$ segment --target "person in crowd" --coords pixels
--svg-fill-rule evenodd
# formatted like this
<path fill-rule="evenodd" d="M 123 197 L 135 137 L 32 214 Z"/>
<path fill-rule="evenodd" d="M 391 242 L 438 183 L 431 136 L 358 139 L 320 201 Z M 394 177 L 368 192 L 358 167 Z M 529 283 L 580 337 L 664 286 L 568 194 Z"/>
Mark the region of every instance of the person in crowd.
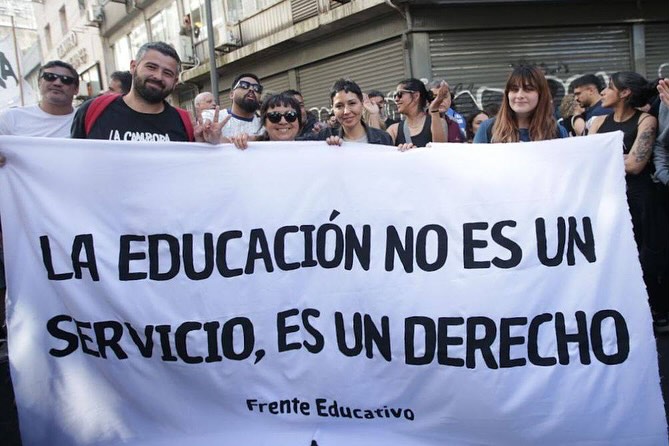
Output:
<path fill-rule="evenodd" d="M 537 141 L 567 137 L 568 135 L 565 129 L 557 124 L 553 113 L 552 100 L 547 80 L 542 71 L 533 66 L 521 64 L 515 67 L 507 81 L 501 106 L 497 116 L 486 121 L 481 124 L 474 138 L 474 143 L 500 143 Z"/>
<path fill-rule="evenodd" d="M 381 91 L 377 90 L 370 90 L 367 94 L 368 100 L 378 108 L 379 112 L 379 119 L 382 125 L 376 128 L 380 128 L 383 130 L 387 129 L 391 125 L 400 121 L 390 118 L 388 111 L 388 104 L 386 99 L 384 95 Z"/>
<path fill-rule="evenodd" d="M 165 99 L 174 91 L 181 66 L 180 58 L 172 46 L 163 42 L 150 42 L 141 46 L 137 53 L 135 60 L 131 61 L 130 68 L 133 77 L 131 91 L 124 96 L 112 94 L 103 95 L 86 102 L 77 110 L 72 125 L 71 138 L 137 141 L 208 141 L 216 144 L 220 138 L 220 127 L 225 124 L 208 122 L 193 128 L 190 115 L 187 111 L 171 106 Z"/>
<path fill-rule="evenodd" d="M 328 115 L 328 119 L 327 121 L 328 127 L 333 128 L 338 128 L 339 125 L 335 115 L 333 111 L 331 111 Z"/>
<path fill-rule="evenodd" d="M 583 114 L 584 110 L 576 100 L 574 94 L 566 94 L 563 98 L 560 105 L 560 115 L 562 116 L 557 122 L 566 129 L 570 136 L 584 136 L 586 123 Z"/>
<path fill-rule="evenodd" d="M 452 107 L 453 103 L 453 97 L 449 86 L 449 91 L 447 96 L 439 107 L 441 118 L 445 120 L 447 126 L 446 129 L 448 142 L 463 142 L 466 138 L 466 119 Z M 448 86 L 448 83 L 442 79 L 436 79 L 429 83 L 428 87 L 436 98 L 439 88 L 444 84 Z M 460 131 L 460 136 L 457 136 L 454 132 L 455 126 Z M 456 126 L 452 125 L 451 122 L 454 122 Z"/>
<path fill-rule="evenodd" d="M 231 85 L 230 98 L 232 101 L 232 105 L 230 109 L 223 110 L 218 117 L 219 122 L 226 121 L 226 124 L 222 128 L 223 142 L 229 142 L 231 137 L 242 133 L 259 136 L 264 132 L 261 123 L 261 119 L 256 113 L 260 106 L 260 98 L 262 94 L 263 88 L 257 75 L 250 73 L 242 73 L 235 77 Z M 205 110 L 202 114 L 203 120 L 207 120 L 214 121 L 214 110 Z"/>
<path fill-rule="evenodd" d="M 301 133 L 301 128 L 303 124 L 303 114 L 300 112 L 302 107 L 293 94 L 289 94 L 289 92 L 282 92 L 284 93 L 268 96 L 263 102 L 260 109 L 260 114 L 264 130 L 264 133 L 256 137 L 243 133 L 232 137 L 231 142 L 239 149 L 247 149 L 249 141 L 294 141 Z"/>
<path fill-rule="evenodd" d="M 611 114 L 596 117 L 590 128 L 590 134 L 622 131 L 624 135 L 623 146 L 627 200 L 631 216 L 634 235 L 639 253 L 639 257 L 653 315 L 655 329 L 659 332 L 669 332 L 669 321 L 666 316 L 668 311 L 666 291 L 662 287 L 663 265 L 667 259 L 659 255 L 666 241 L 666 221 L 656 207 L 653 182 L 651 177 L 652 169 L 650 160 L 656 138 L 657 118 L 636 108 L 645 106 L 655 91 L 654 86 L 636 72 L 617 72 L 611 76 L 608 86 L 602 91 L 602 106 L 614 110 Z M 662 237 L 658 237 L 659 233 L 664 233 Z"/>
<path fill-rule="evenodd" d="M 586 128 L 589 128 L 592 122 L 592 118 L 598 116 L 611 114 L 612 110 L 603 106 L 601 93 L 602 89 L 601 80 L 593 74 L 587 74 L 576 79 L 570 84 L 574 95 L 579 104 L 584 108 L 584 118 L 586 122 Z"/>
<path fill-rule="evenodd" d="M 467 143 L 472 143 L 478 129 L 482 123 L 490 118 L 487 113 L 481 110 L 477 110 L 469 115 L 466 120 Z"/>
<path fill-rule="evenodd" d="M 123 95 L 129 93 L 132 83 L 132 74 L 128 71 L 116 71 L 111 74 L 109 84 L 109 92 L 115 93 Z"/>
<path fill-rule="evenodd" d="M 213 110 L 216 108 L 216 104 L 214 96 L 211 92 L 206 92 L 206 91 L 198 94 L 194 99 L 194 107 L 195 115 L 196 119 L 202 116 L 202 113 L 206 110 Z"/>
<path fill-rule="evenodd" d="M 290 89 L 283 92 L 283 93 L 293 97 L 300 104 L 301 122 L 302 123 L 300 137 L 310 133 L 318 133 L 321 129 L 321 124 L 318 119 L 314 114 L 310 113 L 306 110 L 304 98 L 302 94 L 298 90 Z"/>
<path fill-rule="evenodd" d="M 449 93 L 448 85 L 442 84 L 439 90 L 439 95 L 435 98 L 430 90 L 429 92 L 421 80 L 413 78 L 409 78 L 400 82 L 394 95 L 398 110 L 404 117 L 402 121 L 389 127 L 388 132 L 393 139 L 394 144 L 402 150 L 414 147 L 424 147 L 431 142 L 447 142 L 447 137 L 440 115 L 439 107 Z"/>
<path fill-rule="evenodd" d="M 299 139 L 306 140 L 324 140 L 331 145 L 341 145 L 344 141 L 385 145 L 393 145 L 392 139 L 387 132 L 367 125 L 362 118 L 363 112 L 363 94 L 359 86 L 351 80 L 345 79 L 339 79 L 333 85 L 330 92 L 331 101 L 334 114 L 339 126 L 338 128 L 325 128 L 315 135 L 308 135 Z"/>
<path fill-rule="evenodd" d="M 657 191 L 659 196 L 656 202 L 659 208 L 663 210 L 665 217 L 669 212 L 669 201 L 668 197 L 669 177 L 669 78 L 658 80 L 656 88 L 658 92 L 657 100 L 659 100 L 658 109 L 658 130 L 655 145 L 653 151 L 653 159 L 655 166 L 655 178 L 664 186 L 664 190 Z M 654 325 L 655 331 L 661 333 L 669 331 L 669 318 L 669 310 L 668 293 L 665 292 L 664 298 L 659 298 L 655 304 L 654 315 Z"/>
<path fill-rule="evenodd" d="M 500 103 L 494 102 L 496 103 L 491 103 L 484 106 L 483 110 L 490 118 L 494 117 L 498 114 L 500 107 Z"/>
<path fill-rule="evenodd" d="M 9 108 L 0 113 L 0 135 L 38 136 L 47 137 L 68 137 L 71 124 L 75 114 L 73 106 L 73 98 L 78 91 L 79 85 L 79 76 L 73 66 L 68 63 L 58 60 L 52 60 L 40 67 L 38 85 L 41 98 L 38 104 L 23 107 Z"/>

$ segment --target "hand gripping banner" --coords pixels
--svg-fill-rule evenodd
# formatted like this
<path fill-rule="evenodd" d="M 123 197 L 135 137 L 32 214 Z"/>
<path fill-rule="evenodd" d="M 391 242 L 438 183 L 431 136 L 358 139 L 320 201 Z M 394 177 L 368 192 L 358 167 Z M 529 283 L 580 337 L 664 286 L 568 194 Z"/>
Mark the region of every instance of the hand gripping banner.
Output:
<path fill-rule="evenodd" d="M 289 445 L 457 445 L 464 444 L 625 445 L 668 444 L 650 314 L 626 201 L 621 133 L 546 142 L 496 145 L 440 145 L 401 153 L 393 148 L 351 144 L 331 148 L 324 143 L 251 143 L 247 150 L 186 143 L 140 143 L 0 137 L 0 151 L 8 160 L 0 172 L 0 206 L 7 272 L 9 352 L 24 445 L 85 445 L 282 444 Z"/>

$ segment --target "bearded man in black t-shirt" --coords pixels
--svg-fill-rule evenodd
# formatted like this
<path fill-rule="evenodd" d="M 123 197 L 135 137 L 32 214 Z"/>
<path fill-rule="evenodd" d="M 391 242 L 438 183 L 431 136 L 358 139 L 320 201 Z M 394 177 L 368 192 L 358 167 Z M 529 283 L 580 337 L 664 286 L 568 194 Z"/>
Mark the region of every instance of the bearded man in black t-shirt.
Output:
<path fill-rule="evenodd" d="M 151 42 L 143 45 L 130 65 L 130 71 L 132 75 L 132 86 L 130 92 L 124 96 L 106 97 L 99 97 L 86 102 L 76 111 L 71 130 L 71 138 L 134 141 L 206 141 L 217 143 L 220 129 L 226 122 L 207 122 L 206 126 L 199 123 L 193 128 L 188 113 L 172 106 L 164 99 L 174 91 L 182 64 L 175 49 L 163 42 Z"/>

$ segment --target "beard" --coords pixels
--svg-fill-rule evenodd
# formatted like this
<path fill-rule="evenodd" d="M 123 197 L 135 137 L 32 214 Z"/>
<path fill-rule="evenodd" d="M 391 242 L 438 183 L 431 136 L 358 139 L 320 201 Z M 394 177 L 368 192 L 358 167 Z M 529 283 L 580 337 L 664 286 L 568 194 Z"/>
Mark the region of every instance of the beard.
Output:
<path fill-rule="evenodd" d="M 243 110 L 248 113 L 254 113 L 258 109 L 260 104 L 254 94 L 252 98 L 248 96 L 250 95 L 246 95 L 240 98 L 236 97 L 234 99 L 235 104 Z"/>
<path fill-rule="evenodd" d="M 161 86 L 160 90 L 146 85 L 147 80 L 140 78 L 136 73 L 133 77 L 133 86 L 138 95 L 149 103 L 154 104 L 162 102 L 171 92 L 171 90 L 167 89 L 163 83 L 159 81 L 155 82 Z"/>

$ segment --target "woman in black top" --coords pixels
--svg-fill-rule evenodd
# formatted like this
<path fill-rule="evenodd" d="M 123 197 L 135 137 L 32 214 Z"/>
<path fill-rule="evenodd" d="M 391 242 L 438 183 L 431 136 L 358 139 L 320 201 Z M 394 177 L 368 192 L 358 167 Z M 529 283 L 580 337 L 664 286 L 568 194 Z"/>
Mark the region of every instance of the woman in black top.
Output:
<path fill-rule="evenodd" d="M 624 134 L 624 142 L 623 146 L 627 199 L 632 219 L 633 230 L 643 274 L 656 324 L 660 318 L 665 319 L 669 306 L 661 285 L 664 266 L 667 259 L 663 249 L 666 243 L 666 235 L 660 236 L 667 230 L 662 224 L 661 215 L 654 200 L 654 187 L 651 177 L 652 170 L 650 159 L 656 136 L 657 118 L 636 108 L 645 106 L 654 93 L 654 85 L 635 72 L 619 72 L 612 75 L 608 86 L 602 93 L 602 106 L 613 109 L 613 113 L 595 118 L 589 131 L 590 134 L 611 132 L 621 130 Z"/>
<path fill-rule="evenodd" d="M 440 116 L 439 106 L 449 94 L 448 85 L 444 83 L 438 92 L 438 96 L 434 98 L 432 92 L 427 90 L 422 81 L 414 78 L 410 78 L 400 82 L 394 95 L 398 110 L 403 116 L 403 120 L 399 123 L 391 125 L 387 130 L 396 145 L 403 149 L 415 147 L 424 147 L 430 142 L 448 142 Z M 425 113 L 427 107 L 429 114 Z"/>

